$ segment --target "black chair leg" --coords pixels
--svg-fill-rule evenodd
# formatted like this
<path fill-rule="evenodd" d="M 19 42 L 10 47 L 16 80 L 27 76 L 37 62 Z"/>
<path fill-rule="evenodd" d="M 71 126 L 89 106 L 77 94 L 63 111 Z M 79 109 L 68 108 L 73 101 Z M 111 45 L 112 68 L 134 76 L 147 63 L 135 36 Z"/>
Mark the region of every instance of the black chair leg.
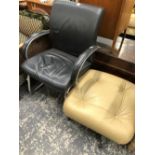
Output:
<path fill-rule="evenodd" d="M 60 104 L 63 104 L 64 100 L 64 94 L 62 93 L 60 93 L 57 98 L 57 102 Z"/>
<path fill-rule="evenodd" d="M 31 95 L 32 94 L 31 85 L 31 80 L 29 75 L 28 74 L 26 79 L 27 81 L 28 91 Z"/>
<path fill-rule="evenodd" d="M 30 75 L 27 75 L 26 81 L 27 80 L 28 91 L 30 94 L 31 96 L 32 94 L 33 93 L 41 88 L 41 87 L 45 84 L 41 83 L 34 88 L 32 89 L 31 83 L 31 79 Z"/>
<path fill-rule="evenodd" d="M 48 87 L 46 85 L 45 87 L 46 91 L 45 96 L 45 104 L 49 103 L 48 102 L 48 100 L 47 102 L 49 95 L 50 97 L 50 91 Z"/>

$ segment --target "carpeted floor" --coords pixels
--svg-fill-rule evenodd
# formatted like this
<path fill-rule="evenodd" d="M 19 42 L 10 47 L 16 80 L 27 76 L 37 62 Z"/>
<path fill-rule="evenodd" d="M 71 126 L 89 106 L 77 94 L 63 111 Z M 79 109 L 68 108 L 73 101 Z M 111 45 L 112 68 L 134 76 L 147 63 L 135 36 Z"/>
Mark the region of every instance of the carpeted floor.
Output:
<path fill-rule="evenodd" d="M 19 130 L 20 133 L 19 146 L 20 155 L 134 155 L 134 152 L 129 152 L 126 145 L 124 146 L 118 145 L 102 136 L 79 124 L 69 119 L 63 114 L 62 109 L 62 105 L 57 103 L 55 99 L 50 96 L 46 98 L 45 93 L 45 89 L 43 88 L 39 91 L 33 94 L 34 95 L 29 95 L 23 86 L 20 91 L 20 98 L 19 107 L 20 111 L 19 116 L 20 121 L 19 124 L 20 125 Z"/>

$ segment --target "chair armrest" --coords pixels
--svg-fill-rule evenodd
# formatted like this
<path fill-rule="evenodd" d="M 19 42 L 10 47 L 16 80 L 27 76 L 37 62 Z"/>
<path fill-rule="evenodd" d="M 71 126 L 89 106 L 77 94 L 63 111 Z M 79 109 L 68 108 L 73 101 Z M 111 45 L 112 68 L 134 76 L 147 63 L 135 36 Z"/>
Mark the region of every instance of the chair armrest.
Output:
<path fill-rule="evenodd" d="M 72 86 L 76 85 L 78 81 L 79 75 L 80 72 L 84 64 L 88 58 L 100 48 L 99 46 L 94 45 L 92 46 L 91 46 L 82 53 L 78 58 L 74 65 L 71 77 L 71 84 L 70 82 L 71 86 Z"/>
<path fill-rule="evenodd" d="M 28 59 L 28 54 L 29 48 L 32 42 L 36 41 L 38 39 L 47 35 L 49 35 L 50 31 L 48 30 L 43 30 L 45 31 L 40 31 L 42 32 L 32 34 L 30 38 L 26 40 L 23 46 L 22 51 L 24 54 L 26 59 Z"/>

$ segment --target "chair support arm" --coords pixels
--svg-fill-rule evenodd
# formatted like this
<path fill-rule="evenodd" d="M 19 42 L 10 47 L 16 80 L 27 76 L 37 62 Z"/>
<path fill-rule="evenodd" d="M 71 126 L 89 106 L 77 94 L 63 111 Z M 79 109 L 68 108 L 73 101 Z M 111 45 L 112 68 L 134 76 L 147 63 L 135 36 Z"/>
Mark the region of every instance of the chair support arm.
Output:
<path fill-rule="evenodd" d="M 94 53 L 96 52 L 94 51 L 96 51 L 101 47 L 99 47 L 95 45 L 94 45 L 92 46 L 91 46 L 82 53 L 78 58 L 74 65 L 71 77 L 71 83 L 69 83 L 73 86 L 77 84 L 79 76 L 79 74 L 84 64 L 89 57 Z"/>
<path fill-rule="evenodd" d="M 26 59 L 28 59 L 28 51 L 31 44 L 31 43 L 44 36 L 49 34 L 51 32 L 48 30 L 43 30 L 45 31 L 40 31 L 42 32 L 32 34 L 30 38 L 26 40 L 23 46 L 22 52 L 24 53 Z"/>

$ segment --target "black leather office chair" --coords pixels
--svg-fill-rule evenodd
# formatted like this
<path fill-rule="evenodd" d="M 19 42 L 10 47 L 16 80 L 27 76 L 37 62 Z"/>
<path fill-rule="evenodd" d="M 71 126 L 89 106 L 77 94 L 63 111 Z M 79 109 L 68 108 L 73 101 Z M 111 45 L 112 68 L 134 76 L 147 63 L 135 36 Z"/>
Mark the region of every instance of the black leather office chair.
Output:
<path fill-rule="evenodd" d="M 73 2 L 61 1 L 55 1 L 51 11 L 50 20 L 50 28 L 48 31 L 44 31 L 34 35 L 25 43 L 24 47 L 25 57 L 28 59 L 22 64 L 22 68 L 27 74 L 43 83 L 55 91 L 58 92 L 64 96 L 69 89 L 74 86 L 78 79 L 79 75 L 81 75 L 88 70 L 91 64 L 88 58 L 99 48 L 96 46 L 97 32 L 98 28 L 101 17 L 103 13 L 103 9 L 93 6 Z M 28 50 L 32 42 L 39 38 L 44 37 L 42 36 L 49 35 L 50 43 L 51 41 L 52 48 L 45 51 L 33 57 L 28 58 Z"/>

